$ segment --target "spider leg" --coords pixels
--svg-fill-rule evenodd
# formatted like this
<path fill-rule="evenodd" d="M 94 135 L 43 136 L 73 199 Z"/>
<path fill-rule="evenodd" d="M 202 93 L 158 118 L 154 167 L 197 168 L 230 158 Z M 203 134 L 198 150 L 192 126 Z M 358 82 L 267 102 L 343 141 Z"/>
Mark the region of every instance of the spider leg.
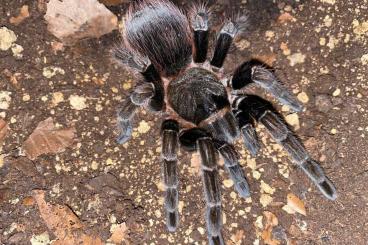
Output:
<path fill-rule="evenodd" d="M 206 203 L 206 215 L 205 213 L 209 241 L 211 245 L 224 244 L 221 232 L 222 222 L 221 199 L 221 195 L 218 172 L 217 169 L 217 152 L 211 138 L 207 137 L 201 137 L 196 140 L 197 150 L 199 152 L 201 159 L 201 164 L 202 178 L 204 187 L 204 191 Z"/>
<path fill-rule="evenodd" d="M 245 198 L 250 196 L 249 186 L 248 184 L 242 168 L 238 161 L 239 157 L 238 153 L 236 151 L 233 146 L 226 143 L 224 144 L 219 144 L 217 148 L 219 152 L 224 159 L 225 165 L 226 168 L 229 173 L 231 179 L 233 180 L 235 189 L 239 194 L 240 196 Z"/>
<path fill-rule="evenodd" d="M 215 67 L 220 68 L 222 67 L 229 50 L 233 41 L 233 40 L 238 33 L 242 31 L 246 25 L 247 21 L 247 17 L 245 16 L 238 16 L 238 17 L 230 19 L 227 20 L 220 31 L 217 40 L 213 56 L 211 61 L 210 64 Z"/>
<path fill-rule="evenodd" d="M 165 188 L 165 203 L 166 219 L 166 223 L 168 230 L 172 232 L 176 230 L 179 221 L 178 204 L 178 192 L 177 187 L 178 187 L 177 164 L 178 136 L 179 127 L 177 122 L 173 120 L 165 120 L 162 125 L 162 152 L 161 156 L 162 160 L 162 165 L 163 177 Z"/>
<path fill-rule="evenodd" d="M 272 71 L 257 61 L 251 60 L 253 61 L 246 62 L 239 66 L 234 73 L 230 82 L 231 87 L 236 90 L 244 87 L 253 82 L 264 89 L 270 93 L 281 103 L 290 107 L 295 111 L 302 111 L 303 107 L 299 101 L 280 83 L 278 79 Z"/>
<path fill-rule="evenodd" d="M 240 110 L 234 110 L 235 117 L 237 118 L 238 123 L 241 133 L 245 147 L 246 147 L 252 156 L 256 155 L 260 148 L 260 144 L 254 125 L 254 119 L 247 113 Z"/>
<path fill-rule="evenodd" d="M 235 102 L 237 108 L 248 113 L 259 122 L 263 124 L 274 140 L 282 146 L 284 150 L 288 153 L 294 162 L 300 167 L 319 189 L 328 199 L 335 200 L 337 196 L 336 190 L 332 183 L 325 175 L 323 169 L 319 166 L 317 162 L 312 159 L 305 148 L 289 129 L 286 123 L 284 123 L 280 115 L 277 114 L 271 103 L 257 96 L 245 96 L 247 97 L 238 98 Z"/>
<path fill-rule="evenodd" d="M 206 3 L 195 3 L 192 7 L 189 15 L 193 31 L 194 39 L 194 43 L 193 58 L 194 62 L 198 63 L 202 63 L 206 61 L 208 49 L 209 37 L 209 25 L 210 11 Z"/>
<path fill-rule="evenodd" d="M 137 109 L 141 106 L 147 103 L 153 97 L 155 93 L 154 89 L 154 85 L 151 83 L 145 83 L 135 88 L 135 89 L 131 94 L 129 98 L 125 99 L 118 113 L 117 117 L 118 127 L 120 133 L 117 139 L 118 143 L 122 144 L 129 140 L 133 131 L 132 122 L 133 117 Z"/>

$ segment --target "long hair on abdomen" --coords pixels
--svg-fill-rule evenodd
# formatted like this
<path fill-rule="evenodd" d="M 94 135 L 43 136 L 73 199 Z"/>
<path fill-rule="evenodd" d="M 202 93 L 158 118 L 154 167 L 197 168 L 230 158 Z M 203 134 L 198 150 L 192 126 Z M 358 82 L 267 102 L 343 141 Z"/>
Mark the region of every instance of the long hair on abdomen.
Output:
<path fill-rule="evenodd" d="M 132 4 L 125 18 L 125 27 L 123 31 L 123 38 L 126 46 L 136 51 L 149 58 L 152 63 L 161 74 L 168 76 L 175 75 L 191 61 L 192 48 L 191 41 L 191 32 L 188 20 L 184 14 L 172 3 L 166 0 L 144 0 Z"/>

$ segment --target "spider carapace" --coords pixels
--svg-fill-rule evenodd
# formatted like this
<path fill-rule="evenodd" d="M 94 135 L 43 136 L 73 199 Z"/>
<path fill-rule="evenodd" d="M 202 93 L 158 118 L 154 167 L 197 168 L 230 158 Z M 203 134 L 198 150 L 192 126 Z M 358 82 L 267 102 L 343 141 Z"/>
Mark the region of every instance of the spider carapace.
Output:
<path fill-rule="evenodd" d="M 115 59 L 140 76 L 139 82 L 130 95 L 123 103 L 118 113 L 119 143 L 124 143 L 131 137 L 133 117 L 137 109 L 142 106 L 151 111 L 160 112 L 163 118 L 161 134 L 162 140 L 162 159 L 163 181 L 165 185 L 165 203 L 166 223 L 169 231 L 175 231 L 179 223 L 178 200 L 178 187 L 177 152 L 180 147 L 189 151 L 198 151 L 201 159 L 201 169 L 206 205 L 205 215 L 209 244 L 225 244 L 222 233 L 221 192 L 217 163 L 219 153 L 224 160 L 225 167 L 234 183 L 234 187 L 241 197 L 248 197 L 250 193 L 248 183 L 238 160 L 239 156 L 233 145 L 237 137 L 242 137 L 245 146 L 251 155 L 255 156 L 261 147 L 255 129 L 256 123 L 261 123 L 275 141 L 281 145 L 296 165 L 300 167 L 326 197 L 333 200 L 336 198 L 336 190 L 317 162 L 312 159 L 302 144 L 294 135 L 270 102 L 256 95 L 236 92 L 252 84 L 261 87 L 276 98 L 280 103 L 288 106 L 295 111 L 302 111 L 302 106 L 280 83 L 272 70 L 259 62 L 252 60 L 244 62 L 232 74 L 223 74 L 223 65 L 233 41 L 247 27 L 247 18 L 241 14 L 227 18 L 218 34 L 213 54 L 209 58 L 208 51 L 211 22 L 211 13 L 206 4 L 196 4 L 185 14 L 171 2 L 166 0 L 146 0 L 133 3 L 126 14 L 122 35 L 123 43 L 114 52 Z"/>

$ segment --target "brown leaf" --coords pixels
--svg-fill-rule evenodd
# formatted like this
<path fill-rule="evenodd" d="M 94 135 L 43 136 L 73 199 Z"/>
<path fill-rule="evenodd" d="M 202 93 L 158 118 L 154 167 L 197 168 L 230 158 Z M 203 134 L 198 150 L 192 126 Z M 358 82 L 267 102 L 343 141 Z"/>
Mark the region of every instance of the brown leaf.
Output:
<path fill-rule="evenodd" d="M 125 244 L 129 244 L 129 243 L 126 239 L 127 237 L 128 229 L 125 223 L 121 223 L 123 224 L 119 224 L 113 229 L 111 237 L 110 236 L 109 241 L 116 244 L 120 244 L 124 241 L 127 243 Z"/>
<path fill-rule="evenodd" d="M 244 230 L 237 230 L 235 234 L 231 236 L 231 241 L 235 243 L 236 244 L 241 244 L 242 242 L 243 240 L 244 242 L 245 237 Z"/>
<path fill-rule="evenodd" d="M 65 149 L 73 144 L 75 135 L 75 128 L 73 127 L 68 128 L 64 129 L 56 129 L 52 118 L 47 118 L 47 119 L 39 123 L 37 127 L 29 137 L 23 144 L 23 149 L 27 157 L 32 160 L 43 154 L 52 153 L 58 153 L 64 151 Z"/>
<path fill-rule="evenodd" d="M 263 213 L 266 220 L 265 228 L 262 233 L 261 236 L 264 241 L 265 244 L 272 245 L 279 245 L 280 243 L 280 241 L 272 238 L 272 233 L 273 227 L 277 226 L 278 224 L 278 220 L 276 216 L 272 213 L 268 211 L 264 211 Z"/>
<path fill-rule="evenodd" d="M 0 118 L 0 146 L 1 146 L 5 138 L 8 131 L 8 125 L 4 120 Z"/>
<path fill-rule="evenodd" d="M 37 204 L 42 218 L 48 227 L 58 239 L 51 244 L 56 245 L 72 245 L 76 244 L 91 245 L 102 245 L 103 243 L 100 238 L 86 235 L 83 231 L 83 225 L 77 216 L 73 212 L 71 209 L 66 206 L 58 205 L 54 205 L 50 204 L 45 201 L 45 192 L 42 190 L 33 190 L 33 197 Z"/>
<path fill-rule="evenodd" d="M 23 5 L 20 10 L 20 14 L 16 17 L 11 17 L 9 21 L 10 21 L 11 24 L 18 25 L 23 21 L 30 16 L 29 12 L 29 8 L 28 5 Z"/>
<path fill-rule="evenodd" d="M 47 6 L 47 11 L 45 15 L 45 19 L 48 24 L 48 30 L 65 44 L 71 45 L 82 39 L 95 37 L 97 38 L 112 31 L 118 27 L 118 18 L 103 5 L 96 0 L 66 0 L 62 1 L 56 0 L 50 0 Z"/>
<path fill-rule="evenodd" d="M 292 193 L 289 193 L 287 196 L 287 206 L 288 206 L 293 210 L 305 216 L 306 216 L 306 209 L 303 201 L 297 197 L 297 196 Z"/>
<path fill-rule="evenodd" d="M 286 12 L 282 14 L 278 17 L 277 22 L 281 24 L 286 23 L 291 21 L 295 21 L 295 18 L 290 14 Z"/>

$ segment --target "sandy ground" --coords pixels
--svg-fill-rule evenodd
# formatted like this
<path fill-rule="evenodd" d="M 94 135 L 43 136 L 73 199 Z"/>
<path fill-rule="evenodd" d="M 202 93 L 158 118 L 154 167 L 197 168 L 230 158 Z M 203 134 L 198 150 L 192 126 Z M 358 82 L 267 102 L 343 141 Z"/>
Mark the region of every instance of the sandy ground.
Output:
<path fill-rule="evenodd" d="M 52 229 L 47 221 L 48 217 L 63 222 L 52 216 L 42 215 L 42 202 L 33 190 L 43 190 L 48 207 L 66 207 L 75 214 L 85 234 L 105 242 L 110 241 L 114 228 L 125 226 L 123 244 L 207 244 L 203 213 L 204 205 L 199 168 L 195 157 L 184 152 L 180 153 L 180 227 L 176 233 L 167 233 L 164 220 L 160 163 L 159 117 L 141 110 L 137 116 L 132 140 L 123 145 L 116 144 L 115 115 L 120 103 L 134 85 L 134 78 L 112 62 L 108 52 L 118 40 L 118 33 L 114 32 L 99 39 L 83 41 L 74 46 L 57 50 L 58 40 L 47 31 L 43 10 L 36 1 L 16 0 L 3 0 L 0 4 L 0 28 L 4 26 L 18 36 L 12 49 L 0 50 L 0 116 L 9 126 L 2 149 L 0 160 L 0 244 L 48 244 L 60 236 L 60 229 Z M 300 170 L 295 168 L 282 150 L 270 138 L 262 127 L 258 127 L 263 147 L 257 158 L 253 159 L 238 141 L 237 147 L 242 155 L 241 164 L 247 174 L 253 197 L 243 200 L 235 193 L 226 173 L 221 167 L 220 173 L 223 184 L 224 236 L 228 244 L 368 244 L 368 193 L 367 189 L 368 167 L 367 162 L 368 112 L 368 2 L 364 0 L 349 1 L 329 0 L 299 1 L 249 1 L 232 1 L 228 6 L 224 0 L 214 6 L 216 16 L 222 16 L 225 9 L 250 9 L 252 24 L 251 31 L 238 40 L 227 61 L 226 70 L 230 71 L 243 61 L 255 56 L 271 64 L 282 81 L 305 105 L 306 110 L 297 115 L 273 102 L 291 124 L 314 158 L 318 160 L 338 189 L 339 197 L 335 202 L 326 200 Z M 39 156 L 32 161 L 18 155 L 18 149 L 40 123 L 50 116 L 59 128 L 75 127 L 75 142 L 63 152 Z M 299 197 L 306 208 L 306 214 L 290 214 L 283 209 L 291 192 Z M 10 24 L 10 17 L 17 16 L 22 5 L 28 5 L 30 16 L 17 25 Z M 122 14 L 126 6 L 110 7 L 115 14 Z M 271 227 L 266 217 L 271 214 L 278 222 Z M 272 232 L 272 239 L 265 239 L 265 234 Z"/>

